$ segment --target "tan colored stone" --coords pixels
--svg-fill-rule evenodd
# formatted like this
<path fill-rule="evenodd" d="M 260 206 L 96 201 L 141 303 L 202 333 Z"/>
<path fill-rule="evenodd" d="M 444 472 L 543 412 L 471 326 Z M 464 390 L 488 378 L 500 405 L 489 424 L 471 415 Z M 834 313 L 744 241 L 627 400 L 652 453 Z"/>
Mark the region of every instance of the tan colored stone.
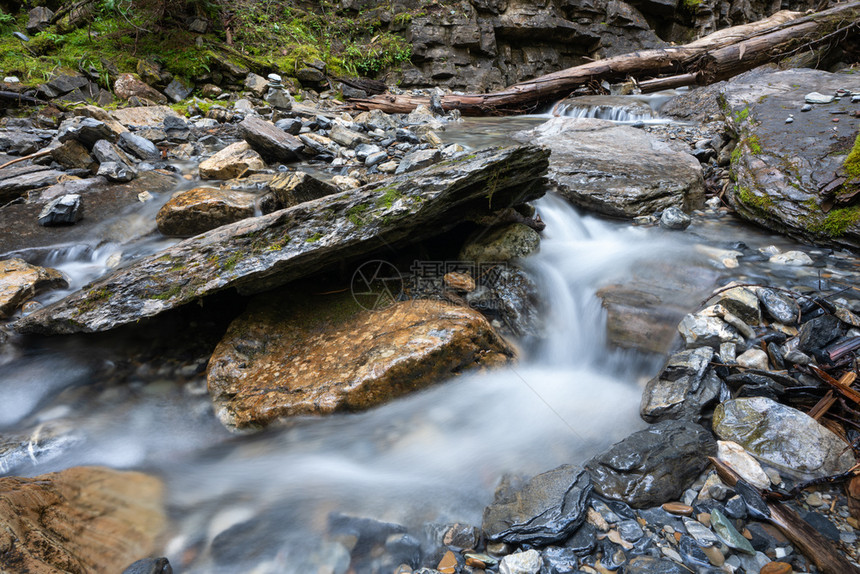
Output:
<path fill-rule="evenodd" d="M 136 472 L 123 472 L 97 467 L 77 467 L 32 478 L 0 477 L 0 572 L 28 572 L 34 574 L 72 572 L 116 574 L 135 561 L 156 552 L 156 539 L 166 526 L 163 504 L 163 485 L 158 479 Z"/>
<path fill-rule="evenodd" d="M 291 294 L 260 296 L 245 313 L 233 322 L 208 363 L 208 384 L 218 417 L 228 427 L 238 429 L 261 427 L 290 416 L 362 410 L 441 381 L 467 368 L 505 364 L 515 353 L 493 330 L 485 318 L 476 311 L 439 302 L 422 300 L 398 303 L 380 311 L 362 311 L 350 294 L 345 294 L 318 301 L 298 300 Z"/>
<path fill-rule="evenodd" d="M 254 216 L 256 195 L 251 193 L 201 187 L 177 193 L 159 210 L 156 220 L 159 231 L 167 236 L 192 236 L 243 219 Z"/>
<path fill-rule="evenodd" d="M 449 272 L 444 275 L 443 278 L 445 285 L 453 289 L 461 291 L 470 292 L 475 290 L 476 286 L 474 279 L 467 274 L 458 272 Z"/>
<path fill-rule="evenodd" d="M 266 164 L 258 153 L 252 150 L 248 143 L 242 141 L 229 145 L 198 165 L 201 179 L 230 179 L 240 177 L 248 171 L 261 170 L 266 168 Z"/>
<path fill-rule="evenodd" d="M 154 101 L 159 104 L 166 104 L 168 101 L 165 96 L 144 82 L 134 74 L 121 74 L 114 83 L 114 89 L 116 96 L 123 100 L 127 100 L 133 97 L 143 98 Z"/>
<path fill-rule="evenodd" d="M 457 564 L 457 560 L 455 554 L 449 550 L 445 554 L 438 564 L 436 569 L 443 574 L 453 574 L 456 572 Z"/>
<path fill-rule="evenodd" d="M 167 116 L 182 117 L 169 106 L 148 106 L 146 107 L 133 107 L 114 110 L 110 113 L 115 119 L 123 125 L 127 125 L 153 127 L 159 127 Z"/>
<path fill-rule="evenodd" d="M 51 158 L 67 169 L 90 169 L 97 163 L 85 146 L 76 140 L 71 139 L 51 150 Z"/>
<path fill-rule="evenodd" d="M 691 516 L 693 512 L 693 508 L 691 506 L 687 505 L 677 502 L 670 502 L 662 505 L 662 509 L 667 512 L 671 514 L 685 516 Z"/>
<path fill-rule="evenodd" d="M 270 182 L 269 186 L 281 207 L 285 208 L 333 194 L 339 191 L 337 187 L 314 177 L 304 172 L 277 174 Z"/>
<path fill-rule="evenodd" d="M 62 273 L 54 269 L 31 265 L 18 258 L 0 261 L 0 317 L 7 317 L 13 313 L 21 303 L 35 295 L 38 291 L 51 288 L 62 288 L 67 287 L 68 283 Z"/>
<path fill-rule="evenodd" d="M 792 574 L 793 570 L 790 564 L 782 562 L 771 562 L 763 566 L 759 574 Z"/>

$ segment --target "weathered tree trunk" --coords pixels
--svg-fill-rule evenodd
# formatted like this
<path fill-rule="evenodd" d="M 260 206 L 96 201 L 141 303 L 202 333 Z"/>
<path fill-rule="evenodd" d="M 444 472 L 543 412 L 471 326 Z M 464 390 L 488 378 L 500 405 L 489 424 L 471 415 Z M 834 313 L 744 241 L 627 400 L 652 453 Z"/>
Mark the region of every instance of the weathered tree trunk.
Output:
<path fill-rule="evenodd" d="M 661 89 L 666 86 L 713 83 L 790 54 L 799 48 L 812 46 L 829 41 L 838 41 L 841 35 L 855 33 L 860 26 L 860 2 L 850 2 L 813 15 L 803 16 L 796 12 L 780 12 L 765 20 L 720 31 L 683 46 L 635 52 L 592 62 L 515 84 L 501 91 L 485 94 L 445 95 L 440 101 L 445 110 L 459 110 L 465 115 L 483 115 L 533 112 L 540 107 L 566 97 L 574 89 L 595 80 L 619 81 L 628 78 L 642 78 L 650 89 Z M 429 98 L 406 95 L 381 94 L 370 98 L 349 100 L 352 107 L 359 110 L 379 109 L 391 113 L 408 113 L 420 104 L 429 104 Z M 667 84 L 644 78 L 657 78 L 665 73 L 673 76 Z"/>

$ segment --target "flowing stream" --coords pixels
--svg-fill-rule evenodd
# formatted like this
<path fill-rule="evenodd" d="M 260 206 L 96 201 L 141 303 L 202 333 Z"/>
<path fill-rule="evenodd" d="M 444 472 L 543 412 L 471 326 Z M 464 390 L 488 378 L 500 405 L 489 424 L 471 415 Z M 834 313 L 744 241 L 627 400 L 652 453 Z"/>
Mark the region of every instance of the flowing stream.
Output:
<path fill-rule="evenodd" d="M 524 344 L 522 360 L 507 369 L 481 374 L 464 375 L 365 413 L 301 419 L 291 426 L 254 435 L 230 435 L 216 420 L 209 405 L 202 364 L 192 362 L 180 369 L 163 369 L 156 359 L 130 370 L 123 365 L 123 350 L 134 348 L 139 340 L 84 337 L 13 341 L 1 357 L 0 437 L 28 445 L 25 449 L 0 450 L 0 471 L 29 476 L 85 463 L 155 472 L 166 480 L 171 526 L 163 550 L 179 572 L 312 572 L 322 565 L 342 568 L 347 550 L 324 537 L 331 516 L 340 513 L 402 524 L 418 535 L 426 524 L 459 521 L 478 525 L 502 474 L 529 476 L 564 463 L 579 464 L 644 425 L 637 414 L 642 385 L 658 371 L 663 358 L 609 348 L 605 334 L 605 313 L 595 293 L 598 288 L 667 263 L 685 276 L 701 276 L 701 289 L 674 303 L 692 309 L 722 278 L 773 279 L 792 284 L 815 284 L 818 269 L 773 270 L 763 258 L 744 258 L 739 269 L 725 270 L 717 253 L 744 241 L 749 252 L 772 243 L 788 249 L 791 243 L 725 218 L 702 219 L 687 233 L 671 233 L 582 215 L 552 193 L 535 203 L 546 226 L 540 252 L 524 262 L 537 279 L 545 306 L 546 335 Z M 58 247 L 46 262 L 71 274 L 75 288 L 107 271 L 108 259 L 118 251 L 129 258 L 164 247 L 164 241 L 150 239 L 127 246 Z M 523 119 L 465 123 L 447 137 L 479 132 L 482 140 L 497 141 L 508 131 L 542 119 Z M 856 269 L 856 261 L 845 259 L 843 267 Z M 806 250 L 826 258 L 827 251 Z M 836 270 L 825 281 L 841 277 Z"/>

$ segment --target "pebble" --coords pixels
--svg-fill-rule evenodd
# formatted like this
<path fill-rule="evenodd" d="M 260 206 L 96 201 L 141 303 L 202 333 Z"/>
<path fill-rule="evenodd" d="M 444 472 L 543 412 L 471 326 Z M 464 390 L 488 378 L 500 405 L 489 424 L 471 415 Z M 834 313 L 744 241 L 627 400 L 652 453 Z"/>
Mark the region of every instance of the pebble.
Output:
<path fill-rule="evenodd" d="M 732 522 L 718 510 L 714 509 L 711 514 L 713 529 L 717 536 L 727 545 L 732 548 L 751 555 L 755 555 L 755 550 L 746 538 L 743 537 L 731 523 Z"/>
<path fill-rule="evenodd" d="M 791 565 L 783 562 L 771 562 L 763 566 L 759 574 L 792 574 L 792 569 Z"/>
<path fill-rule="evenodd" d="M 725 561 L 725 557 L 717 546 L 709 546 L 707 547 L 702 547 L 702 551 L 707 557 L 711 564 L 717 567 L 719 567 L 723 565 Z"/>
<path fill-rule="evenodd" d="M 683 504 L 676 502 L 670 502 L 662 505 L 662 509 L 667 512 L 671 514 L 683 516 L 691 516 L 693 512 L 693 508 L 689 505 Z"/>
<path fill-rule="evenodd" d="M 532 549 L 530 550 L 509 555 L 503 558 L 498 569 L 500 574 L 536 574 L 540 571 L 542 564 L 540 553 L 536 550 Z"/>
<path fill-rule="evenodd" d="M 443 574 L 453 574 L 456 572 L 457 562 L 456 556 L 453 552 L 449 550 L 445 554 L 438 564 L 436 569 Z"/>
<path fill-rule="evenodd" d="M 718 537 L 708 528 L 696 521 L 691 519 L 685 519 L 684 524 L 687 531 L 696 541 L 701 547 L 716 546 L 719 542 Z"/>
<path fill-rule="evenodd" d="M 794 122 L 794 118 L 792 117 L 787 117 L 785 121 L 786 124 L 789 124 Z"/>
<path fill-rule="evenodd" d="M 813 106 L 810 104 L 806 104 L 801 108 L 801 112 L 806 112 L 811 111 Z"/>
<path fill-rule="evenodd" d="M 807 496 L 806 501 L 808 505 L 816 507 L 825 505 L 827 504 L 823 499 L 819 492 L 812 492 Z"/>
<path fill-rule="evenodd" d="M 805 95 L 805 101 L 810 104 L 827 104 L 833 102 L 835 96 L 821 94 L 817 92 L 813 92 Z"/>

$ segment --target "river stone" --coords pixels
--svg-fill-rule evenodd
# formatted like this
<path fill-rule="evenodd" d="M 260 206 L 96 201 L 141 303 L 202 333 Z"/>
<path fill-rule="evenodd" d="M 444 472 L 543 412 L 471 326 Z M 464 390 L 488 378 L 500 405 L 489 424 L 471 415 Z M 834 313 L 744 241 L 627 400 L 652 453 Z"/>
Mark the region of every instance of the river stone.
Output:
<path fill-rule="evenodd" d="M 504 262 L 517 258 L 523 258 L 539 250 L 540 236 L 535 230 L 521 223 L 512 223 L 492 230 L 479 232 L 476 237 L 470 238 L 459 254 L 460 259 L 466 261 L 474 261 L 475 263 Z"/>
<path fill-rule="evenodd" d="M 735 442 L 760 461 L 803 479 L 817 478 L 845 472 L 853 466 L 853 457 L 846 448 L 846 443 L 831 431 L 804 413 L 764 397 L 752 397 L 729 400 L 720 404 L 714 412 L 713 425 L 714 431 L 721 439 Z"/>
<path fill-rule="evenodd" d="M 167 104 L 168 100 L 164 95 L 142 81 L 134 74 L 120 74 L 114 84 L 114 92 L 116 96 L 123 100 L 128 100 L 133 97 L 141 98 L 149 100 L 158 104 Z"/>
<path fill-rule="evenodd" d="M 752 291 L 743 287 L 734 287 L 721 293 L 719 297 L 719 304 L 748 325 L 759 325 L 761 322 L 761 313 L 758 296 Z"/>
<path fill-rule="evenodd" d="M 719 395 L 721 386 L 719 378 L 708 367 L 714 355 L 714 349 L 710 347 L 701 347 L 696 349 L 683 351 L 675 354 L 670 358 L 659 375 L 648 382 L 643 392 L 640 408 L 640 415 L 647 422 L 656 422 L 661 420 L 683 418 L 698 419 L 707 407 L 714 403 Z"/>
<path fill-rule="evenodd" d="M 718 347 L 723 343 L 739 340 L 737 334 L 722 320 L 703 311 L 693 314 L 687 314 L 678 326 L 678 330 L 685 340 L 687 348 L 694 348 L 702 346 Z"/>
<path fill-rule="evenodd" d="M 794 297 L 776 290 L 765 288 L 761 288 L 757 291 L 757 295 L 765 310 L 772 318 L 781 323 L 787 325 L 795 324 L 799 320 L 800 314 L 800 308 Z"/>
<path fill-rule="evenodd" d="M 123 132 L 118 139 L 118 143 L 120 147 L 133 154 L 140 159 L 146 161 L 159 161 L 162 157 L 160 150 L 156 147 L 154 143 L 144 137 L 128 132 Z"/>
<path fill-rule="evenodd" d="M 110 113 L 112 117 L 125 126 L 139 126 L 143 127 L 156 128 L 161 126 L 166 118 L 171 116 L 180 117 L 178 113 L 168 106 L 147 106 L 145 107 L 131 107 L 114 110 Z"/>
<path fill-rule="evenodd" d="M 731 522 L 719 509 L 715 508 L 711 512 L 711 522 L 714 531 L 721 540 L 729 547 L 751 555 L 755 555 L 755 550 L 747 539 L 740 534 L 731 523 Z"/>
<path fill-rule="evenodd" d="M 799 330 L 797 349 L 803 352 L 811 352 L 820 350 L 829 343 L 842 335 L 846 331 L 839 319 L 832 315 L 824 315 L 814 318 L 804 323 Z"/>
<path fill-rule="evenodd" d="M 532 549 L 523 552 L 519 552 L 505 556 L 500 562 L 499 569 L 499 574 L 539 574 L 542 565 L 541 554 L 536 550 Z"/>
<path fill-rule="evenodd" d="M 740 355 L 736 357 L 736 361 L 739 366 L 752 369 L 756 369 L 765 371 L 768 370 L 769 360 L 767 353 L 761 349 L 757 348 L 751 348 Z"/>
<path fill-rule="evenodd" d="M 435 149 L 427 149 L 425 150 L 416 150 L 405 155 L 401 160 L 395 172 L 397 174 L 405 173 L 429 166 L 441 160 L 441 153 Z"/>
<path fill-rule="evenodd" d="M 51 226 L 73 224 L 83 218 L 83 208 L 80 194 L 65 194 L 50 201 L 42 210 L 39 215 L 38 220 L 39 225 L 46 226 Z"/>
<path fill-rule="evenodd" d="M 638 556 L 633 558 L 625 565 L 624 574 L 689 574 L 689 570 L 680 564 L 667 559 L 657 558 L 650 556 Z"/>
<path fill-rule="evenodd" d="M 339 123 L 335 123 L 332 127 L 328 134 L 330 138 L 337 143 L 351 149 L 360 144 L 366 144 L 370 141 L 368 137 L 360 133 L 350 129 L 344 126 Z"/>
<path fill-rule="evenodd" d="M 19 258 L 15 258 L 0 261 L 0 319 L 10 316 L 22 302 L 34 296 L 40 290 L 68 287 L 68 283 L 62 273 L 54 269 L 31 265 Z"/>
<path fill-rule="evenodd" d="M 39 6 L 30 10 L 28 13 L 28 21 L 26 25 L 27 32 L 34 35 L 45 30 L 50 24 L 50 22 L 54 15 L 54 12 L 48 8 L 43 6 Z"/>
<path fill-rule="evenodd" d="M 116 162 L 111 161 L 101 163 L 96 175 L 104 177 L 110 181 L 115 182 L 128 182 L 134 179 L 136 172 L 133 168 L 126 164 L 121 162 Z"/>
<path fill-rule="evenodd" d="M 64 167 L 68 169 L 83 169 L 90 170 L 96 162 L 90 155 L 86 147 L 78 141 L 74 140 L 69 140 L 56 147 L 51 150 L 51 158 Z"/>
<path fill-rule="evenodd" d="M 75 467 L 63 471 L 29 478 L 8 477 L 0 479 L 0 549 L 0 570 L 7 572 L 84 572 L 116 574 L 138 558 L 155 552 L 157 539 L 166 526 L 166 518 L 163 506 L 163 485 L 158 479 L 136 472 L 123 472 L 97 467 Z"/>
<path fill-rule="evenodd" d="M 740 216 L 770 229 L 799 239 L 805 243 L 829 243 L 856 249 L 860 247 L 860 218 L 856 207 L 835 207 L 829 210 L 828 197 L 835 197 L 851 186 L 837 185 L 830 195 L 820 193 L 841 170 L 858 133 L 857 127 L 840 124 L 838 140 L 824 134 L 833 134 L 833 111 L 852 115 L 856 106 L 846 98 L 825 106 L 814 106 L 808 113 L 796 114 L 792 123 L 785 124 L 786 109 L 798 109 L 806 94 L 814 90 L 833 94 L 839 87 L 860 92 L 860 79 L 854 74 L 807 69 L 780 70 L 761 68 L 735 77 L 723 86 L 719 100 L 730 132 L 738 134 L 740 142 L 734 152 L 731 168 L 737 179 L 737 185 L 729 188 L 728 200 Z"/>
<path fill-rule="evenodd" d="M 199 164 L 199 171 L 201 179 L 231 179 L 240 177 L 248 171 L 257 171 L 267 168 L 261 156 L 246 142 L 242 141 L 231 144 Z"/>
<path fill-rule="evenodd" d="M 793 250 L 791 251 L 775 254 L 770 257 L 769 262 L 775 264 L 789 266 L 808 266 L 813 264 L 813 259 L 803 251 Z"/>
<path fill-rule="evenodd" d="M 158 229 L 162 234 L 170 236 L 189 236 L 196 235 L 217 227 L 254 216 L 256 195 L 246 192 L 199 187 L 175 194 L 159 211 L 156 218 Z"/>
<path fill-rule="evenodd" d="M 483 516 L 483 530 L 490 540 L 516 544 L 546 545 L 566 538 L 580 527 L 586 519 L 587 501 L 592 488 L 588 474 L 577 467 L 565 465 L 533 477 L 521 489 L 501 488 L 496 492 L 494 503 L 485 508 Z"/>
<path fill-rule="evenodd" d="M 561 195 L 576 205 L 614 217 L 631 218 L 650 214 L 675 206 L 687 211 L 701 207 L 704 201 L 704 182 L 700 163 L 691 155 L 676 151 L 641 130 L 603 120 L 567 118 L 553 118 L 535 129 L 515 134 L 515 139 L 549 147 L 552 151 L 549 177 Z"/>
<path fill-rule="evenodd" d="M 175 102 L 179 102 L 190 96 L 194 89 L 194 85 L 185 81 L 180 78 L 175 78 L 166 86 L 164 91 L 165 95 Z"/>
<path fill-rule="evenodd" d="M 272 162 L 284 162 L 294 160 L 298 158 L 304 146 L 303 142 L 294 136 L 287 133 L 271 123 L 256 116 L 248 115 L 239 125 L 239 132 L 252 148 L 256 151 L 266 160 Z"/>
<path fill-rule="evenodd" d="M 673 500 L 677 500 L 684 491 L 707 466 L 707 456 L 715 454 L 716 446 L 711 433 L 696 423 L 685 421 L 661 421 L 631 435 L 613 446 L 606 452 L 595 457 L 586 463 L 585 467 L 591 477 L 596 492 L 608 498 L 622 501 L 635 508 L 648 508 Z"/>
<path fill-rule="evenodd" d="M 277 174 L 268 185 L 280 208 L 285 208 L 333 194 L 338 193 L 338 188 L 326 182 L 320 180 L 304 172 Z"/>
<path fill-rule="evenodd" d="M 721 461 L 728 465 L 742 478 L 757 488 L 764 489 L 770 488 L 770 480 L 758 462 L 741 446 L 735 442 L 720 440 L 717 443 L 717 458 Z"/>
<path fill-rule="evenodd" d="M 296 298 L 260 296 L 247 311 L 234 321 L 212 355 L 207 372 L 209 390 L 219 419 L 230 429 L 260 428 L 293 416 L 363 410 L 443 380 L 468 367 L 503 365 L 514 353 L 477 311 L 434 301 L 402 302 L 382 310 L 361 312 L 354 298 L 347 296 L 320 301 L 286 302 Z"/>
<path fill-rule="evenodd" d="M 674 206 L 672 206 L 665 209 L 661 215 L 659 222 L 660 227 L 671 230 L 684 230 L 691 224 L 692 219 L 679 208 Z"/>
<path fill-rule="evenodd" d="M 160 558 L 149 558 L 136 561 L 123 571 L 122 574 L 173 574 L 173 570 L 167 558 L 162 557 Z"/>
<path fill-rule="evenodd" d="M 269 83 L 267 79 L 255 73 L 251 72 L 246 77 L 244 81 L 244 87 L 250 91 L 256 96 L 262 98 L 266 92 Z"/>

